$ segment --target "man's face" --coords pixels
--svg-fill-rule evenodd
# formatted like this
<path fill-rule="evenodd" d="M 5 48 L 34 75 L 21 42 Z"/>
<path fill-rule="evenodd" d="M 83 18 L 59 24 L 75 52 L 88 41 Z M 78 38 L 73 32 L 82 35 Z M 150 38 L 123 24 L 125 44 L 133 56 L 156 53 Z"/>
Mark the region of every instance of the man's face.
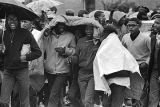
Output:
<path fill-rule="evenodd" d="M 49 9 L 45 10 L 45 11 L 47 15 L 56 14 L 56 12 Z"/>
<path fill-rule="evenodd" d="M 43 27 L 44 29 L 46 22 L 42 21 L 39 22 L 42 29 Z"/>
<path fill-rule="evenodd" d="M 155 31 L 160 33 L 160 18 L 156 18 L 154 23 L 153 26 L 152 26 Z"/>
<path fill-rule="evenodd" d="M 60 34 L 64 32 L 65 30 L 65 25 L 60 23 L 60 24 L 57 25 L 58 31 Z"/>
<path fill-rule="evenodd" d="M 105 15 L 106 14 L 102 13 L 101 14 L 98 18 L 100 24 L 103 24 L 105 21 L 106 20 Z"/>
<path fill-rule="evenodd" d="M 8 24 L 11 30 L 12 30 L 16 29 L 18 25 L 18 21 L 17 17 L 13 15 L 9 15 L 7 19 L 8 20 Z"/>
<path fill-rule="evenodd" d="M 24 28 L 30 30 L 32 26 L 31 22 L 26 20 L 24 20 L 21 22 L 22 28 Z"/>
<path fill-rule="evenodd" d="M 89 39 L 92 39 L 94 31 L 93 26 L 87 25 L 85 29 L 85 33 L 88 38 L 89 36 Z"/>
<path fill-rule="evenodd" d="M 139 25 L 134 21 L 129 21 L 127 25 L 128 26 L 128 30 L 132 33 L 138 30 L 139 30 L 140 26 L 141 25 Z"/>

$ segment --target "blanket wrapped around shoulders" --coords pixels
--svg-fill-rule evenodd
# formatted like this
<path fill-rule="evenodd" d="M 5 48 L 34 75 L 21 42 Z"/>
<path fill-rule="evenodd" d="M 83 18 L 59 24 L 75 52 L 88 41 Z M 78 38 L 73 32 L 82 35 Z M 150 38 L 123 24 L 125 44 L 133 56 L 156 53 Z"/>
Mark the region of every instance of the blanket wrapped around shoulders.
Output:
<path fill-rule="evenodd" d="M 50 23 L 46 26 L 46 28 L 50 28 L 54 26 L 56 26 L 57 23 L 62 22 L 60 23 L 64 23 L 68 26 L 70 26 L 74 27 L 72 26 L 86 25 L 90 25 L 94 26 L 94 35 L 93 33 L 95 39 L 96 37 L 98 40 L 103 31 L 103 28 L 101 24 L 97 21 L 91 18 L 82 17 L 74 16 L 59 15 L 58 15 L 53 19 L 52 19 Z"/>
<path fill-rule="evenodd" d="M 132 96 L 130 91 L 130 93 L 131 97 L 137 99 L 141 98 L 140 97 L 140 95 L 144 85 L 143 80 L 140 74 L 139 67 L 139 66 L 136 60 L 135 59 L 125 47 L 123 46 L 118 37 L 119 36 L 114 33 L 111 33 L 101 44 L 97 52 L 93 65 L 94 76 L 95 82 L 95 90 L 100 90 L 105 92 L 110 95 L 111 93 L 111 91 L 109 87 L 110 81 L 105 79 L 104 76 L 104 75 L 108 75 L 121 71 L 125 71 L 123 70 L 130 72 L 130 77 L 129 75 L 128 80 L 126 77 L 116 78 L 118 77 L 112 78 L 112 83 L 128 87 L 127 84 L 129 84 L 129 88 L 128 89 L 133 92 L 134 92 L 134 97 L 132 93 Z M 133 78 L 134 76 L 134 80 Z"/>

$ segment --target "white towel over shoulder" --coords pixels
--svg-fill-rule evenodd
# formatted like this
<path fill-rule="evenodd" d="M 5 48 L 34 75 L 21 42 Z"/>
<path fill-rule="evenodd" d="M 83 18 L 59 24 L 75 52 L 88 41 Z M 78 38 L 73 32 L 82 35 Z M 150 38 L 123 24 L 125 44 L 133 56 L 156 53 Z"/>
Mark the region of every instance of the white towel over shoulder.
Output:
<path fill-rule="evenodd" d="M 133 72 L 131 73 L 138 72 L 140 75 L 139 66 L 137 62 L 133 56 L 130 53 L 121 43 L 118 37 L 115 33 L 111 33 L 105 40 L 104 39 L 96 55 L 93 65 L 94 74 L 95 84 L 95 90 L 99 90 L 104 91 L 109 94 L 111 93 L 109 86 L 109 84 L 105 79 L 103 76 L 104 75 L 108 75 L 114 73 L 118 71 L 125 70 Z M 117 84 L 120 84 L 125 86 L 126 82 L 124 83 L 119 81 Z M 127 82 L 130 84 L 130 81 Z M 116 83 L 116 80 L 115 81 Z"/>

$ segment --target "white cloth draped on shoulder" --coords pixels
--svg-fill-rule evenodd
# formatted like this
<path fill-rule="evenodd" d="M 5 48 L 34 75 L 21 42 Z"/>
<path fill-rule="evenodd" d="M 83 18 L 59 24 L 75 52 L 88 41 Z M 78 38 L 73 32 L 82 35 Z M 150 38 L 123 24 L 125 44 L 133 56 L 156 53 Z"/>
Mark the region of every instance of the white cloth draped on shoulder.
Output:
<path fill-rule="evenodd" d="M 113 33 L 112 33 L 105 39 L 104 39 L 100 46 L 98 51 L 97 52 L 93 65 L 94 74 L 95 84 L 95 90 L 99 90 L 104 91 L 108 94 L 112 94 L 111 93 L 109 86 L 110 82 L 120 85 L 122 85 L 128 87 L 130 87 L 127 85 L 130 85 L 130 78 L 128 77 L 119 77 L 111 78 L 111 79 L 106 81 L 106 80 L 104 77 L 104 75 L 108 75 L 122 70 L 127 70 L 129 73 L 129 71 L 133 73 L 137 72 L 140 76 L 139 66 L 137 62 L 127 49 L 122 45 L 119 39 L 117 34 Z"/>

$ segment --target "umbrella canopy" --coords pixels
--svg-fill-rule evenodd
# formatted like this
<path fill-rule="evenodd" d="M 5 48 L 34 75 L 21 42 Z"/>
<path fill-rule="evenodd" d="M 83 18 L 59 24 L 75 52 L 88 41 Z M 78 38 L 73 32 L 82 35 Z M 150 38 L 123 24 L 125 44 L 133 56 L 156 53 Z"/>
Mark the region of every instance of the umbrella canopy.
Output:
<path fill-rule="evenodd" d="M 41 10 L 47 10 L 52 7 L 55 6 L 57 6 L 62 4 L 64 4 L 60 2 L 55 0 L 36 0 L 38 1 L 34 1 L 28 4 L 27 3 L 27 7 L 31 8 L 36 14 L 40 14 Z"/>
<path fill-rule="evenodd" d="M 7 14 L 11 14 L 10 13 L 14 14 L 21 20 L 29 20 L 31 21 L 35 19 L 36 18 L 38 18 L 38 16 L 27 7 L 21 3 L 16 0 L 0 0 L 0 14 L 1 12 L 0 17 L 1 19 L 5 19 Z"/>

